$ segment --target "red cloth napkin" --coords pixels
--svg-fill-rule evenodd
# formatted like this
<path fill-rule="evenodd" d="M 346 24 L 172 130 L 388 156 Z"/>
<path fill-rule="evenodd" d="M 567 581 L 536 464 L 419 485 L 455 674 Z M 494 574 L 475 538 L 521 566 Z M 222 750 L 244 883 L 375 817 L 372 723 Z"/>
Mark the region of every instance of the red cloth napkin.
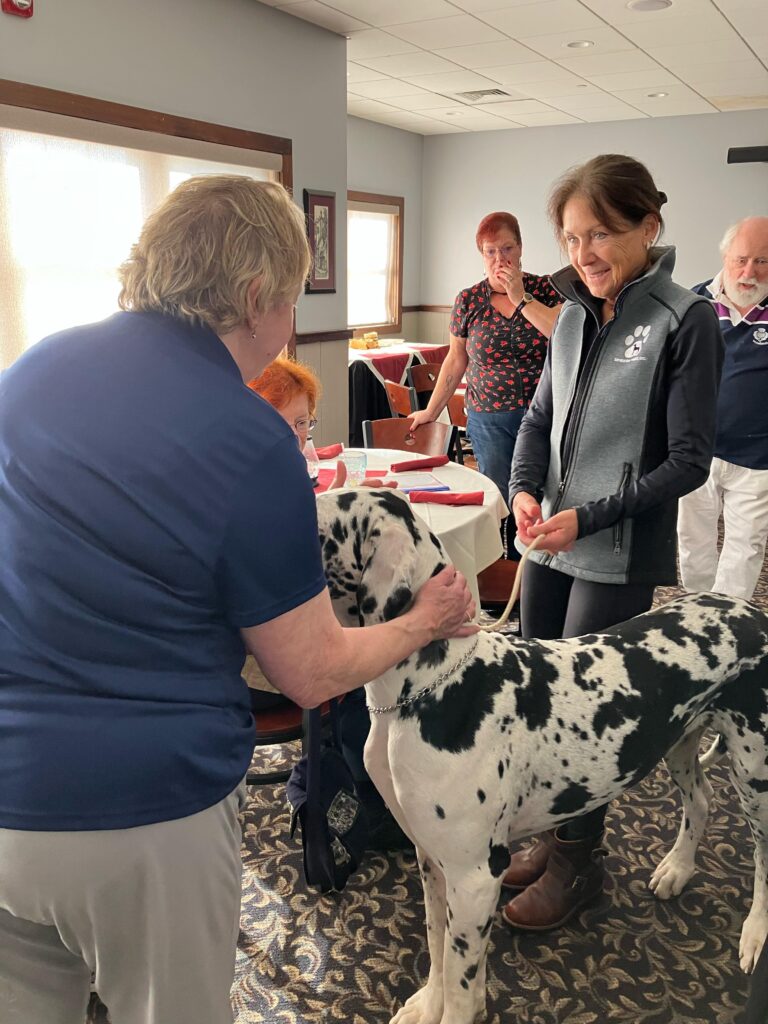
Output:
<path fill-rule="evenodd" d="M 314 489 L 316 494 L 328 490 L 334 478 L 336 472 L 335 468 L 320 468 L 318 474 L 318 481 Z M 380 479 L 385 476 L 385 470 L 366 470 L 365 476 L 367 479 L 378 478 Z"/>
<path fill-rule="evenodd" d="M 394 463 L 390 465 L 390 472 L 394 473 L 407 471 L 424 470 L 442 466 L 447 464 L 449 460 L 448 456 L 444 455 L 441 456 L 429 457 L 417 460 L 411 460 Z"/>
<path fill-rule="evenodd" d="M 335 443 L 327 446 L 316 448 L 317 455 L 320 460 L 323 460 L 335 458 L 343 451 L 343 444 L 339 443 Z"/>
<path fill-rule="evenodd" d="M 419 491 L 411 490 L 408 495 L 411 503 L 433 503 L 458 506 L 475 505 L 482 505 L 484 501 L 484 491 L 459 493 L 453 492 Z"/>

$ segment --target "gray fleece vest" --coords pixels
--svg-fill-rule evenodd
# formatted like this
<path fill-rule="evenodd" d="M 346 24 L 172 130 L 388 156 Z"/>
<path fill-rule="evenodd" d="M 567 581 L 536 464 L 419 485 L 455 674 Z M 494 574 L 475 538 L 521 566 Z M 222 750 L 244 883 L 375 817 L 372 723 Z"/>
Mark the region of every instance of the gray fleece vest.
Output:
<path fill-rule="evenodd" d="M 550 343 L 553 405 L 549 466 L 542 503 L 544 519 L 561 510 L 576 507 L 622 491 L 641 470 L 646 434 L 654 380 L 661 369 L 666 343 L 687 310 L 701 298 L 670 280 L 676 253 L 672 247 L 653 251 L 654 264 L 646 274 L 624 287 L 617 301 L 615 318 L 601 328 L 585 363 L 579 397 L 575 405 L 585 317 L 593 314 L 578 302 L 568 300 L 563 307 Z M 533 552 L 531 558 L 569 575 L 595 582 L 626 583 L 632 544 L 632 519 L 621 519 L 612 527 L 577 540 L 572 550 L 552 556 Z M 567 448 L 564 452 L 566 422 L 568 426 Z"/>

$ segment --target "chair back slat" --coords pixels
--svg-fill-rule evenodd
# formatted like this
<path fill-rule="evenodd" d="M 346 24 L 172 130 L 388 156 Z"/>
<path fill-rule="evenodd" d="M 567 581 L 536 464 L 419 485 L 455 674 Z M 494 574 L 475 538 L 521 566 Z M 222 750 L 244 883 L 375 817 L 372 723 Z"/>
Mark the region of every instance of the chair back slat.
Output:
<path fill-rule="evenodd" d="M 408 379 L 410 386 L 414 388 L 417 393 L 428 392 L 434 390 L 439 374 L 442 363 L 427 362 L 422 364 L 415 364 L 410 367 L 407 372 Z"/>
<path fill-rule="evenodd" d="M 447 404 L 448 414 L 451 424 L 457 427 L 466 428 L 467 424 L 467 418 L 465 406 L 465 394 L 462 392 L 457 392 L 452 395 Z"/>
<path fill-rule="evenodd" d="M 386 448 L 430 456 L 441 455 L 449 455 L 454 446 L 455 428 L 445 423 L 435 422 L 421 425 L 415 432 L 410 432 L 410 425 L 399 418 L 368 421 L 363 421 L 363 433 L 365 448 Z"/>
<path fill-rule="evenodd" d="M 416 404 L 415 393 L 413 388 L 390 381 L 386 380 L 385 386 L 392 416 L 409 416 L 416 408 Z"/>

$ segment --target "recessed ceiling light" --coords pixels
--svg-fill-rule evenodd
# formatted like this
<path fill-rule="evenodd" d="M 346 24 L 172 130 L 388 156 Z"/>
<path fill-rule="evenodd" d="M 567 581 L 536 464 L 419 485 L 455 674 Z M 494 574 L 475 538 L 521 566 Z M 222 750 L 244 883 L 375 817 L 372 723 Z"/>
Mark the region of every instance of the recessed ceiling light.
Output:
<path fill-rule="evenodd" d="M 648 12 L 663 10 L 672 6 L 672 0 L 629 0 L 626 4 L 627 8 L 635 11 Z"/>
<path fill-rule="evenodd" d="M 594 42 L 589 40 L 577 40 L 569 42 L 564 45 L 569 48 L 580 49 L 589 47 L 594 46 Z"/>
<path fill-rule="evenodd" d="M 666 92 L 655 92 L 647 94 L 647 98 L 656 98 L 658 99 L 667 97 L 669 94 Z"/>
<path fill-rule="evenodd" d="M 585 89 L 589 87 L 587 83 L 577 83 L 575 88 Z"/>

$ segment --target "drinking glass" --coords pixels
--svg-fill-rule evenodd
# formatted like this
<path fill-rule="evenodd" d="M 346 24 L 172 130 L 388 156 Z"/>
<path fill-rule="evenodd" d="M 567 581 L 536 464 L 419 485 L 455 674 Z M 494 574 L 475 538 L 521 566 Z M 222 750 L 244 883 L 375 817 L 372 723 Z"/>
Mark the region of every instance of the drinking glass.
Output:
<path fill-rule="evenodd" d="M 347 478 L 346 483 L 351 486 L 359 485 L 364 481 L 367 465 L 367 455 L 364 451 L 354 450 L 344 450 L 338 458 L 347 466 Z"/>
<path fill-rule="evenodd" d="M 311 435 L 309 435 L 304 445 L 303 452 L 307 465 L 308 474 L 313 485 L 317 483 L 319 475 L 319 460 Z"/>

